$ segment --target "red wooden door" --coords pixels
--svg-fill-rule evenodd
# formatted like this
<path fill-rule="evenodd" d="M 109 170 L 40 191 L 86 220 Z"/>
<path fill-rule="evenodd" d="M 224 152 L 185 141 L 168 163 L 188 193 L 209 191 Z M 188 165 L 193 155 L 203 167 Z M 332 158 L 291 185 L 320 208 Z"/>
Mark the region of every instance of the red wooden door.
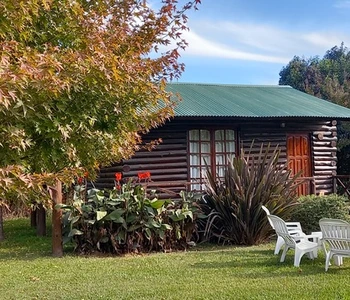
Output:
<path fill-rule="evenodd" d="M 288 165 L 292 172 L 292 176 L 301 171 L 301 177 L 311 177 L 311 162 L 310 147 L 309 134 L 287 134 L 287 153 Z M 311 193 L 310 186 L 310 180 L 298 187 L 298 195 L 307 195 Z"/>

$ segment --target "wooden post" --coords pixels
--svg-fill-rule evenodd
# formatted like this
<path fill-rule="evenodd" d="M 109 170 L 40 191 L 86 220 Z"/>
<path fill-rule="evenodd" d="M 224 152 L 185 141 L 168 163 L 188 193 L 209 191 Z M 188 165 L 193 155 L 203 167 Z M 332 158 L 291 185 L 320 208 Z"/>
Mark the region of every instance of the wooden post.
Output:
<path fill-rule="evenodd" d="M 4 234 L 3 221 L 3 208 L 0 202 L 0 241 L 3 241 L 5 238 Z"/>
<path fill-rule="evenodd" d="M 32 210 L 31 208 L 30 219 L 30 226 L 36 228 L 37 224 L 37 208 L 33 208 Z"/>
<path fill-rule="evenodd" d="M 63 255 L 63 246 L 62 231 L 62 227 L 61 222 L 62 214 L 61 210 L 54 209 L 56 204 L 61 204 L 62 202 L 62 182 L 59 180 L 57 180 L 55 188 L 53 190 L 53 200 L 52 221 L 52 253 L 54 257 L 62 257 Z"/>
<path fill-rule="evenodd" d="M 43 204 L 39 203 L 37 208 L 36 211 L 36 230 L 37 236 L 46 236 L 46 211 L 43 205 Z"/>

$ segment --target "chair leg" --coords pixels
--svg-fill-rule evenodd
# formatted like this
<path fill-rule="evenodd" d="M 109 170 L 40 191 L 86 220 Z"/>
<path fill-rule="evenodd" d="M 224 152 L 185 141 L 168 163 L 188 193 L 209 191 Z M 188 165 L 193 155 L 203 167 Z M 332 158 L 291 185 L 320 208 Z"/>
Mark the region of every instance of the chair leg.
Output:
<path fill-rule="evenodd" d="M 282 239 L 279 235 L 277 238 L 274 254 L 277 255 L 278 255 L 282 247 L 285 243 L 283 239 L 283 237 Z"/>
<path fill-rule="evenodd" d="M 343 264 L 343 257 L 338 255 L 334 255 L 334 264 L 337 266 L 339 266 Z"/>
<path fill-rule="evenodd" d="M 295 267 L 299 267 L 302 256 L 306 253 L 305 252 L 300 250 L 296 248 L 295 251 L 294 261 L 294 265 Z M 310 251 L 311 255 L 313 254 Z"/>
<path fill-rule="evenodd" d="M 327 252 L 326 257 L 325 267 L 325 271 L 327 271 L 329 267 L 331 258 L 332 258 L 333 254 L 331 252 Z"/>
<path fill-rule="evenodd" d="M 283 252 L 280 259 L 280 262 L 284 262 L 286 255 L 287 252 L 289 248 L 286 244 L 283 251 Z"/>
<path fill-rule="evenodd" d="M 316 257 L 317 259 L 317 252 L 315 257 L 315 250 L 313 251 L 307 252 L 307 255 L 309 259 L 314 260 Z"/>

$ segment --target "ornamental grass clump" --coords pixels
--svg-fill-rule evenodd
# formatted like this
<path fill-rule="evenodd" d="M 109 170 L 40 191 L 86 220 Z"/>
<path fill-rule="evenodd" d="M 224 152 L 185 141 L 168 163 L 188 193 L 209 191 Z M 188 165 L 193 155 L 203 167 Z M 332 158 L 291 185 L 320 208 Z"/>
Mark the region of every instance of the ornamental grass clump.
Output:
<path fill-rule="evenodd" d="M 270 144 L 266 147 L 262 144 L 260 148 L 260 152 L 254 154 L 251 147 L 247 155 L 242 150 L 241 155 L 232 159 L 226 168 L 224 178 L 221 180 L 214 176 L 208 168 L 206 174 L 206 184 L 207 194 L 202 198 L 201 205 L 203 211 L 208 217 L 204 229 L 204 235 L 207 240 L 222 243 L 229 243 L 239 245 L 252 245 L 260 243 L 266 240 L 271 235 L 271 228 L 269 224 L 265 213 L 261 208 L 262 204 L 266 206 L 272 214 L 276 214 L 283 218 L 287 218 L 293 207 L 296 201 L 296 189 L 298 185 L 296 181 L 300 174 L 293 176 L 286 163 L 279 162 L 280 152 L 278 145 L 274 150 L 270 149 Z"/>
<path fill-rule="evenodd" d="M 82 199 L 80 189 L 77 185 L 74 201 L 71 205 L 60 205 L 56 207 L 63 210 L 63 229 L 64 243 L 73 242 L 78 253 L 86 253 L 99 252 L 117 254 L 157 251 L 183 250 L 194 244 L 192 240 L 196 231 L 196 219 L 202 216 L 199 206 L 185 193 L 181 193 L 182 199 L 176 202 L 166 199 L 158 199 L 155 194 L 148 196 L 142 186 L 129 182 L 120 186 L 120 190 L 116 189 L 105 191 L 94 189 L 88 189 L 86 199 Z"/>

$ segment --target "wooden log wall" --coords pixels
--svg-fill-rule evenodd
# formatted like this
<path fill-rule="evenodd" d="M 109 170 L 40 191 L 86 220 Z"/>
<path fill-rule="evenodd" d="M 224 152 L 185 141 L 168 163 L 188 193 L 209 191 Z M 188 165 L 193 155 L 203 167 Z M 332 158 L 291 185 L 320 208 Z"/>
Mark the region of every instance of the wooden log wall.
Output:
<path fill-rule="evenodd" d="M 295 122 L 289 121 L 276 123 L 272 122 L 270 123 L 250 124 L 250 126 L 245 128 L 243 126 L 240 132 L 240 147 L 248 151 L 254 140 L 254 147 L 251 153 L 259 153 L 261 144 L 264 143 L 265 147 L 270 143 L 272 152 L 278 144 L 281 150 L 280 163 L 285 163 L 287 160 L 286 137 L 287 133 L 308 133 L 310 137 L 312 169 L 313 182 L 310 186 L 310 193 L 314 192 L 317 194 L 329 194 L 334 192 L 333 180 L 333 176 L 336 175 L 337 165 L 336 149 L 337 138 L 336 121 L 319 121 L 307 122 L 299 120 L 299 122 Z M 276 125 L 271 127 L 272 123 Z"/>
<path fill-rule="evenodd" d="M 281 148 L 280 163 L 287 162 L 286 137 L 287 133 L 309 133 L 312 156 L 312 169 L 316 194 L 328 194 L 333 192 L 333 177 L 336 173 L 336 145 L 337 139 L 336 122 L 313 120 L 306 121 L 302 119 L 282 121 L 278 120 L 226 119 L 220 120 L 207 119 L 189 120 L 175 120 L 153 130 L 142 139 L 147 142 L 161 138 L 162 142 L 151 151 L 143 149 L 137 152 L 133 158 L 123 161 L 117 165 L 101 169 L 99 177 L 95 184 L 96 188 L 114 188 L 114 172 L 122 172 L 124 180 L 131 178 L 137 181 L 138 172 L 151 172 L 151 178 L 149 188 L 160 188 L 164 197 L 174 197 L 179 191 L 188 189 L 189 178 L 187 155 L 187 133 L 189 129 L 197 128 L 222 127 L 236 129 L 238 134 L 238 147 L 248 150 L 254 140 L 253 153 L 259 153 L 261 143 L 271 144 L 271 152 L 277 145 Z"/>
<path fill-rule="evenodd" d="M 335 192 L 333 184 L 333 178 L 336 174 L 337 168 L 337 135 L 336 120 L 331 122 L 327 122 L 321 126 L 321 128 L 313 132 L 311 144 L 312 146 L 314 166 L 313 173 L 315 179 L 316 191 L 317 194 L 329 194 Z"/>
<path fill-rule="evenodd" d="M 122 161 L 122 163 L 108 168 L 101 169 L 99 177 L 95 185 L 98 188 L 113 188 L 115 184 L 114 179 L 115 172 L 122 172 L 124 183 L 131 178 L 134 182 L 143 184 L 148 190 L 155 189 L 162 198 L 179 198 L 178 193 L 182 190 L 186 190 L 188 177 L 187 160 L 187 131 L 185 127 L 178 124 L 170 123 L 155 129 L 142 138 L 145 144 L 161 138 L 161 143 L 151 151 L 144 149 L 139 150 L 131 159 Z M 143 173 L 150 172 L 151 177 L 149 182 L 145 180 L 138 180 L 138 173 Z"/>

